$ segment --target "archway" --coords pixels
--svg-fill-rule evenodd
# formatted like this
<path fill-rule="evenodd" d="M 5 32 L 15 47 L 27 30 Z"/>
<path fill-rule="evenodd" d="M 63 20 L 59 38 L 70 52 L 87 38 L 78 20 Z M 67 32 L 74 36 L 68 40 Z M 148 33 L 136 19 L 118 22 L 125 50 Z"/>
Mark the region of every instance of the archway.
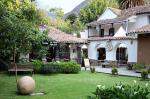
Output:
<path fill-rule="evenodd" d="M 116 60 L 121 64 L 126 64 L 128 60 L 128 54 L 127 49 L 127 45 L 123 43 L 122 43 L 120 44 L 119 44 L 116 50 Z"/>
<path fill-rule="evenodd" d="M 97 49 L 98 55 L 98 60 L 102 60 L 102 61 L 106 59 L 106 49 L 104 48 L 99 48 Z"/>

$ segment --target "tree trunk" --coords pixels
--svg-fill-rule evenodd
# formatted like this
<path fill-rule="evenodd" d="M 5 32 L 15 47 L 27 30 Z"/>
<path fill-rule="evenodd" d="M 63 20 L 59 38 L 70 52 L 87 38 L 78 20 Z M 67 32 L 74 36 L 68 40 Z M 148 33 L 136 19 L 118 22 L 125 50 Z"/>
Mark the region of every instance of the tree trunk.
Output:
<path fill-rule="evenodd" d="M 18 81 L 17 78 L 17 70 L 16 57 L 16 45 L 14 48 L 13 59 L 13 63 L 15 67 L 15 71 L 16 83 L 16 85 Z"/>

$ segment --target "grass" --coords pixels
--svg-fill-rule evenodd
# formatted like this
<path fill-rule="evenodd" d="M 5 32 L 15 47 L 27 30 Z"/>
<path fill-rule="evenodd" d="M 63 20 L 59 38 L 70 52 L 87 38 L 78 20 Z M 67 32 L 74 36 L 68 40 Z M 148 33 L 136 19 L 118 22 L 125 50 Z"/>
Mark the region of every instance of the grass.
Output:
<path fill-rule="evenodd" d="M 78 74 L 65 74 L 47 75 L 34 75 L 33 78 L 35 79 L 36 83 L 36 87 L 35 92 L 44 92 L 47 94 L 43 96 L 25 96 L 17 95 L 16 93 L 16 89 L 15 76 L 9 76 L 3 73 L 4 74 L 0 74 L 0 99 L 42 99 L 40 98 L 45 99 L 85 99 L 88 97 L 86 96 L 92 95 L 92 92 L 94 92 L 98 84 L 103 84 L 107 87 L 114 85 L 114 84 L 122 82 L 122 83 L 127 84 L 134 85 L 133 80 L 137 80 L 137 84 L 138 84 L 141 86 L 145 87 L 145 84 L 149 81 L 140 81 L 140 78 L 129 77 L 119 76 L 115 77 L 108 74 L 98 73 L 91 74 L 90 72 L 82 72 Z M 149 88 L 150 90 L 150 85 Z"/>

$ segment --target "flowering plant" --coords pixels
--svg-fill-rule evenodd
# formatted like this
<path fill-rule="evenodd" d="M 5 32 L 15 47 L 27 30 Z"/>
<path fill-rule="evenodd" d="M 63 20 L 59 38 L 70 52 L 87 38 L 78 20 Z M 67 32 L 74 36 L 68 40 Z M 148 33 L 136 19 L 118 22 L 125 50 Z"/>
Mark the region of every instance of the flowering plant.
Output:
<path fill-rule="evenodd" d="M 148 99 L 148 96 L 150 92 L 148 90 L 148 82 L 144 88 L 139 86 L 138 84 L 137 86 L 135 79 L 134 82 L 135 83 L 134 86 L 129 85 L 125 85 L 121 83 L 119 84 L 115 84 L 117 85 L 107 88 L 106 89 L 104 85 L 97 85 L 96 91 L 94 93 L 95 96 L 93 98 L 91 95 L 89 99 Z"/>

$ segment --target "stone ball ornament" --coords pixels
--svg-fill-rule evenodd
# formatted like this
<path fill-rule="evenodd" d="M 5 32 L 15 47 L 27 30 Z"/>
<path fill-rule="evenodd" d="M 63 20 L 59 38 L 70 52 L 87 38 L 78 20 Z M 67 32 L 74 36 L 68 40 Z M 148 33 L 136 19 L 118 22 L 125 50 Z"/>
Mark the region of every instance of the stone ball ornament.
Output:
<path fill-rule="evenodd" d="M 18 92 L 23 95 L 27 95 L 33 93 L 33 92 L 35 88 L 35 82 L 33 78 L 29 76 L 23 76 L 25 77 L 21 77 L 18 81 L 17 84 Z"/>

